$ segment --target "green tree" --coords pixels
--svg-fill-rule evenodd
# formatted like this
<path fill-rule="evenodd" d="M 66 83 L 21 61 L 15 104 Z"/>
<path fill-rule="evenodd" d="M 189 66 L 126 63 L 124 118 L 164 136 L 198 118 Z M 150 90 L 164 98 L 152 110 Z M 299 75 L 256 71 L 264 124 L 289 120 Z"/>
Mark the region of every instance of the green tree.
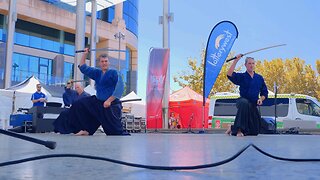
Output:
<path fill-rule="evenodd" d="M 263 76 L 267 85 L 268 89 L 273 91 L 273 85 L 275 81 L 278 86 L 278 93 L 297 93 L 304 94 L 319 98 L 320 93 L 319 84 L 319 77 L 316 72 L 312 69 L 311 65 L 306 65 L 303 59 L 297 58 L 290 59 L 286 59 L 284 62 L 282 59 L 274 59 L 270 61 L 265 60 L 263 61 L 257 61 L 256 66 L 256 72 Z M 317 62 L 316 65 L 319 72 L 320 62 Z"/>
<path fill-rule="evenodd" d="M 203 71 L 204 67 L 205 49 L 202 49 L 201 54 L 201 60 L 200 64 L 196 58 L 188 58 L 188 64 L 190 68 L 189 72 L 184 70 L 180 72 L 178 72 L 178 75 L 174 76 L 174 82 L 176 82 L 182 87 L 188 86 L 195 91 L 200 94 L 204 93 L 203 92 Z M 228 80 L 226 75 L 231 63 L 225 63 L 222 68 L 219 75 L 218 76 L 209 96 L 210 96 L 216 92 L 233 92 L 235 89 L 235 85 L 231 82 Z M 231 53 L 228 57 L 233 57 L 232 55 L 235 53 Z M 238 70 L 240 69 L 239 67 Z"/>
<path fill-rule="evenodd" d="M 278 93 L 297 93 L 304 94 L 315 97 L 320 99 L 320 76 L 319 78 L 320 70 L 320 60 L 316 60 L 316 72 L 312 69 L 311 65 L 306 65 L 304 60 L 296 57 L 295 58 L 283 60 L 284 59 L 278 58 L 274 59 L 270 61 L 266 60 L 258 60 L 256 63 L 256 72 L 260 74 L 264 77 L 266 84 L 269 90 L 273 91 L 274 87 L 274 81 L 278 86 Z M 174 82 L 176 82 L 182 87 L 188 86 L 195 91 L 202 94 L 203 80 L 202 81 L 203 75 L 204 57 L 205 49 L 202 49 L 201 58 L 200 64 L 196 58 L 189 58 L 188 63 L 191 71 L 183 71 L 178 73 L 178 75 L 174 76 Z M 222 68 L 218 77 L 211 91 L 211 95 L 215 92 L 232 92 L 236 91 L 237 87 L 228 80 L 226 75 L 231 63 L 225 63 Z M 233 57 L 235 53 L 231 53 L 228 57 Z M 235 71 L 242 69 L 240 65 Z"/>
<path fill-rule="evenodd" d="M 274 60 L 270 62 L 266 60 L 262 61 L 257 61 L 256 63 L 256 67 L 255 71 L 263 76 L 265 81 L 268 88 L 268 89 L 273 91 L 274 82 L 276 82 L 277 85 L 285 83 L 284 82 L 284 74 L 282 73 L 280 73 L 284 71 L 284 64 L 282 60 L 283 59 L 274 59 Z"/>

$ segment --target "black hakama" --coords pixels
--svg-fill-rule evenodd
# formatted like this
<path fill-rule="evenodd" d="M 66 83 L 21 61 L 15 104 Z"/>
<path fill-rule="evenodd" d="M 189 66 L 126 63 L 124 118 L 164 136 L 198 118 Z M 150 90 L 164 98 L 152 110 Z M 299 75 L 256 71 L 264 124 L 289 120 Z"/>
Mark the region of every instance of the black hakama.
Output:
<path fill-rule="evenodd" d="M 123 127 L 121 121 L 121 117 L 122 113 L 121 111 L 122 107 L 121 103 L 119 99 L 113 101 L 110 107 L 104 109 L 103 105 L 104 101 L 98 100 L 95 95 L 94 96 L 86 97 L 79 100 L 74 103 L 71 108 L 61 113 L 59 117 L 55 121 L 53 124 L 54 126 L 54 131 L 62 134 L 77 133 L 82 130 L 88 131 L 89 135 L 93 135 L 99 127 L 101 125 L 106 135 L 125 135 L 128 133 L 124 133 Z"/>
<path fill-rule="evenodd" d="M 234 123 L 235 124 L 231 126 L 231 134 L 235 136 L 236 136 L 239 129 L 241 130 L 241 131 L 245 136 L 250 135 L 257 135 L 259 134 L 260 124 L 260 114 L 257 108 L 257 105 L 251 102 L 250 102 L 246 99 L 241 97 L 237 100 L 237 104 L 236 105 L 238 109 L 236 117 Z"/>

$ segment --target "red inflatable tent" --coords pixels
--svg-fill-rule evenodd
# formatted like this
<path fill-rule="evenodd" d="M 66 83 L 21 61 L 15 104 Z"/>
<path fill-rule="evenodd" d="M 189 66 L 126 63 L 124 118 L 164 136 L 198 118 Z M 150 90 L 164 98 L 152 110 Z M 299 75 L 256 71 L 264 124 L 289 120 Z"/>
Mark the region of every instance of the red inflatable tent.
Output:
<path fill-rule="evenodd" d="M 184 88 L 177 91 L 170 95 L 169 106 L 169 114 L 173 113 L 175 117 L 179 119 L 179 123 L 181 126 L 181 128 L 189 128 L 189 126 L 192 128 L 202 128 L 202 115 L 203 117 L 202 106 L 203 96 L 197 93 L 188 87 L 184 87 Z M 209 100 L 207 99 L 205 107 L 205 121 L 204 128 L 208 128 L 208 114 Z"/>

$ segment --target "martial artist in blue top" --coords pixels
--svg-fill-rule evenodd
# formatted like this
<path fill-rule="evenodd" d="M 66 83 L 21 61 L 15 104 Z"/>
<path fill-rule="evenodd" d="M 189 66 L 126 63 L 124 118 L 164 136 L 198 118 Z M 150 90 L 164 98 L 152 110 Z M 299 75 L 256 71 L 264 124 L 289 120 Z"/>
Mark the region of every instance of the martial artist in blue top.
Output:
<path fill-rule="evenodd" d="M 36 86 L 37 90 L 36 92 L 32 94 L 31 99 L 31 100 L 33 104 L 33 106 L 39 106 L 44 107 L 44 103 L 48 102 L 47 101 L 47 96 L 43 93 L 41 91 L 41 84 L 37 84 Z"/>
<path fill-rule="evenodd" d="M 255 61 L 252 57 L 247 57 L 245 61 L 246 72 L 242 73 L 238 73 L 234 72 L 235 67 L 238 61 L 241 59 L 242 55 L 240 54 L 236 56 L 236 57 L 227 73 L 227 76 L 230 81 L 239 86 L 240 93 L 240 97 L 238 100 L 236 105 L 238 109 L 234 124 L 234 125 L 229 128 L 226 133 L 229 134 L 238 136 L 253 135 L 258 135 L 260 127 L 260 120 L 261 116 L 257 108 L 257 104 L 259 107 L 268 96 L 268 92 L 267 87 L 264 80 L 262 76 L 254 72 L 255 65 Z"/>
<path fill-rule="evenodd" d="M 95 81 L 96 92 L 96 96 L 85 97 L 75 102 L 71 107 L 68 113 L 62 113 L 68 115 L 60 115 L 54 123 L 55 128 L 55 132 L 59 132 L 63 134 L 74 133 L 77 135 L 93 135 L 100 125 L 101 125 L 107 135 L 125 135 L 121 121 L 122 109 L 122 105 L 119 99 L 124 91 L 124 86 L 122 78 L 117 71 L 109 68 L 109 58 L 104 54 L 99 56 L 99 62 L 100 68 L 89 67 L 84 63 L 88 53 L 88 49 L 85 50 L 79 65 L 80 71 Z"/>
<path fill-rule="evenodd" d="M 65 90 L 65 92 L 63 94 L 63 98 L 64 106 L 66 107 L 70 107 L 73 103 L 75 100 L 77 96 L 77 92 L 76 91 L 72 89 L 72 81 L 69 80 L 66 85 Z"/>
<path fill-rule="evenodd" d="M 76 83 L 75 86 L 76 96 L 74 100 L 75 101 L 79 100 L 85 97 L 91 96 L 89 93 L 85 92 L 83 87 L 80 83 Z"/>

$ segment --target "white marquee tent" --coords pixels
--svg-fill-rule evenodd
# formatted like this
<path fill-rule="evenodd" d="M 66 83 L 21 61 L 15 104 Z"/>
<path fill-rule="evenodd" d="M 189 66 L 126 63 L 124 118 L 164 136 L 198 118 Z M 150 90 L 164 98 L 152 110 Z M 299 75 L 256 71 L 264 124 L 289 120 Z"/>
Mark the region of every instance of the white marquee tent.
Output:
<path fill-rule="evenodd" d="M 30 93 L 34 93 L 36 90 L 36 86 L 37 84 L 41 84 L 39 80 L 36 77 L 32 76 L 28 78 L 20 83 L 10 87 L 5 90 L 12 90 L 18 92 Z M 41 91 L 48 96 L 52 96 L 51 95 L 43 86 Z"/>
<path fill-rule="evenodd" d="M 146 105 L 145 101 L 141 100 L 142 101 L 134 101 L 126 102 L 122 103 L 123 107 L 126 108 L 130 109 L 131 112 L 134 116 L 139 117 L 145 118 L 146 116 Z M 121 97 L 121 101 L 135 99 L 141 99 L 133 90 L 132 92 L 122 98 Z"/>
<path fill-rule="evenodd" d="M 134 116 L 139 117 L 145 118 L 146 116 L 146 105 L 145 101 L 141 100 L 142 101 L 134 101 L 126 102 L 122 103 L 124 109 L 129 109 L 132 114 L 134 114 Z M 141 97 L 137 95 L 134 91 L 132 91 L 127 95 L 123 97 L 120 99 L 121 101 L 126 100 L 137 99 L 141 99 Z M 96 90 L 90 85 L 89 85 L 83 89 L 88 93 L 92 95 L 94 95 L 96 94 Z"/>
<path fill-rule="evenodd" d="M 94 87 L 90 85 L 89 85 L 85 87 L 84 90 L 86 92 L 90 94 L 91 95 L 96 95 L 96 91 Z"/>
<path fill-rule="evenodd" d="M 31 96 L 35 91 L 36 93 L 36 84 L 41 84 L 40 81 L 33 76 L 30 77 L 24 81 L 18 84 L 6 89 L 0 89 L 0 122 L 1 120 L 0 127 L 2 129 L 7 127 L 9 123 L 10 115 L 18 112 L 16 112 L 18 108 L 30 108 L 32 107 Z M 56 102 L 63 103 L 63 102 L 62 98 L 57 97 L 53 97 L 43 86 L 42 91 L 42 92 L 47 95 L 49 103 L 50 102 Z"/>

